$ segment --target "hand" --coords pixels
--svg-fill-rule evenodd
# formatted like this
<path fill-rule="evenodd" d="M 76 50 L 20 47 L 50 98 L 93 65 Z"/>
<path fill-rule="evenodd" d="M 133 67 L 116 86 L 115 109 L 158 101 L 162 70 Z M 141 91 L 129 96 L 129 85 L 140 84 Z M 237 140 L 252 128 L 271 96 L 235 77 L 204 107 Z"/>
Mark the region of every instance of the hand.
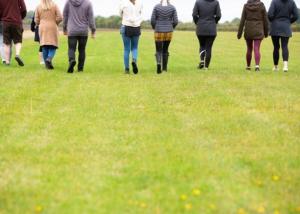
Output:
<path fill-rule="evenodd" d="M 95 39 L 96 36 L 95 33 L 92 33 L 91 36 L 92 39 Z"/>
<path fill-rule="evenodd" d="M 241 35 L 237 35 L 238 40 L 242 39 L 241 38 Z"/>
<path fill-rule="evenodd" d="M 67 36 L 68 36 L 68 35 L 67 31 L 64 31 L 64 35 Z"/>

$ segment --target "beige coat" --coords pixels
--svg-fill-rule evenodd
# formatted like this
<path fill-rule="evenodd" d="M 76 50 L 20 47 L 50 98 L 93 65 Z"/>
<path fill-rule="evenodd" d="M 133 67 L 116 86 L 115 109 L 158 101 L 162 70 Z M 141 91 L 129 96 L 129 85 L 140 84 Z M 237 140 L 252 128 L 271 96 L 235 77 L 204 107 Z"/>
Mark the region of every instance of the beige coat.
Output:
<path fill-rule="evenodd" d="M 40 5 L 38 7 L 35 13 L 35 21 L 38 26 L 39 24 L 40 46 L 49 45 L 57 47 L 58 47 L 58 38 L 59 36 L 58 25 L 61 21 L 62 23 L 62 15 L 57 5 L 55 4 L 51 9 L 47 10 L 43 10 Z"/>

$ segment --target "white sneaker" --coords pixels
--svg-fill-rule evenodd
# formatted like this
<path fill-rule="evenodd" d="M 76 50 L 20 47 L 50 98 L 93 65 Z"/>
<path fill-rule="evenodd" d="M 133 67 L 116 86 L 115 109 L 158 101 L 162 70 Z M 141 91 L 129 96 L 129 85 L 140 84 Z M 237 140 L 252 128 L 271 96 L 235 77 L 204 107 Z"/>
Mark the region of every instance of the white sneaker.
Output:
<path fill-rule="evenodd" d="M 45 65 L 45 63 L 46 62 L 42 61 L 41 60 L 40 65 Z"/>
<path fill-rule="evenodd" d="M 286 61 L 284 61 L 284 65 L 283 70 L 284 72 L 288 72 L 288 62 Z"/>
<path fill-rule="evenodd" d="M 273 69 L 274 72 L 278 72 L 279 71 L 278 66 L 274 66 Z"/>

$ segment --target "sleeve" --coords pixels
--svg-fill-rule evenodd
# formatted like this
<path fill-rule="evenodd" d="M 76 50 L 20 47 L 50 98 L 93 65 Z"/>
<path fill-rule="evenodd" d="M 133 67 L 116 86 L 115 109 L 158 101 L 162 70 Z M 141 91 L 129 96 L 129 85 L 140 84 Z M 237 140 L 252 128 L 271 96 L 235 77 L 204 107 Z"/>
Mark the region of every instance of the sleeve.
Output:
<path fill-rule="evenodd" d="M 275 4 L 273 0 L 272 2 L 269 9 L 268 14 L 268 18 L 271 23 L 274 19 L 275 17 Z"/>
<path fill-rule="evenodd" d="M 68 26 L 67 27 L 69 15 L 69 2 L 67 1 L 64 7 L 63 14 L 63 30 L 66 34 L 67 30 Z"/>
<path fill-rule="evenodd" d="M 63 19 L 63 17 L 61 13 L 60 10 L 56 4 L 56 22 L 58 26 L 62 21 Z"/>
<path fill-rule="evenodd" d="M 198 3 L 196 2 L 194 6 L 193 13 L 192 15 L 194 23 L 197 25 L 199 18 L 199 12 Z"/>
<path fill-rule="evenodd" d="M 264 33 L 265 37 L 268 37 L 269 31 L 269 24 L 267 12 L 265 6 L 263 6 L 263 17 L 264 21 L 263 19 L 264 23 Z"/>
<path fill-rule="evenodd" d="M 35 22 L 35 15 L 34 13 L 32 18 L 31 25 L 31 31 L 34 32 L 35 32 L 36 23 Z"/>
<path fill-rule="evenodd" d="M 151 25 L 153 29 L 155 29 L 156 21 L 156 7 L 154 7 L 151 17 Z"/>
<path fill-rule="evenodd" d="M 39 25 L 40 23 L 40 12 L 38 8 L 37 8 L 35 12 L 35 21 L 36 25 Z"/>
<path fill-rule="evenodd" d="M 26 17 L 27 13 L 26 5 L 25 4 L 24 0 L 19 0 L 19 6 L 22 19 L 24 19 Z"/>
<path fill-rule="evenodd" d="M 96 31 L 96 26 L 95 22 L 94 13 L 93 9 L 92 4 L 90 4 L 88 14 L 89 26 L 91 30 L 91 31 L 93 35 Z"/>
<path fill-rule="evenodd" d="M 243 9 L 240 22 L 238 30 L 238 34 L 237 36 L 239 40 L 242 36 L 244 28 L 246 17 L 245 7 L 244 5 Z"/>
<path fill-rule="evenodd" d="M 218 1 L 217 4 L 215 18 L 216 23 L 218 23 L 220 20 L 222 16 L 221 11 L 220 5 Z"/>
<path fill-rule="evenodd" d="M 176 28 L 176 25 L 177 27 L 179 21 L 178 20 L 178 16 L 176 8 L 174 8 L 174 12 L 173 21 L 173 27 Z"/>
<path fill-rule="evenodd" d="M 125 2 L 121 1 L 119 7 L 119 14 L 122 18 L 123 16 L 124 3 Z"/>
<path fill-rule="evenodd" d="M 297 7 L 294 1 L 293 3 L 293 10 L 290 18 L 291 22 L 292 23 L 296 22 L 298 20 L 299 16 L 298 8 Z"/>

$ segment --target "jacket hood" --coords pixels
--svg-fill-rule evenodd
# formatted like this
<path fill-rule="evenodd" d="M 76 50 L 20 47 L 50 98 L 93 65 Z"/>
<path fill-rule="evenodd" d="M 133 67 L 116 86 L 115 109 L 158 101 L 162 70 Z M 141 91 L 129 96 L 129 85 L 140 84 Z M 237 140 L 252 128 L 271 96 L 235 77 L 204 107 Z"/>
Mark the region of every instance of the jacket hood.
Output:
<path fill-rule="evenodd" d="M 251 10 L 255 10 L 259 8 L 260 8 L 260 7 L 262 3 L 260 0 L 248 0 L 246 5 L 247 9 Z"/>
<path fill-rule="evenodd" d="M 204 0 L 210 2 L 216 1 L 214 0 Z"/>
<path fill-rule="evenodd" d="M 76 7 L 78 7 L 86 0 L 69 0 L 72 5 Z"/>

